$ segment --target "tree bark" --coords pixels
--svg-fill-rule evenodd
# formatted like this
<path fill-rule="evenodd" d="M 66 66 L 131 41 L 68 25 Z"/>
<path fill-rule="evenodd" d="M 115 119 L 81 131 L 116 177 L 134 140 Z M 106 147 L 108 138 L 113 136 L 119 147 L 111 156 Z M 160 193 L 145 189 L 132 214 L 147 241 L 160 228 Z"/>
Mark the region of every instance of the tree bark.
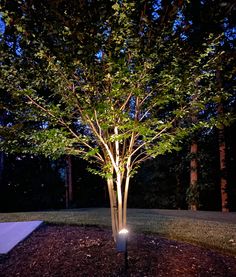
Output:
<path fill-rule="evenodd" d="M 223 124 L 218 130 L 219 148 L 220 168 L 220 182 L 221 200 L 221 204 L 222 212 L 229 212 L 228 203 L 228 188 L 227 177 L 226 158 L 226 152 L 225 133 L 225 128 Z M 223 113 L 223 109 L 222 104 L 219 104 L 218 108 L 218 112 L 219 114 Z"/>
<path fill-rule="evenodd" d="M 229 212 L 228 201 L 228 185 L 227 180 L 226 155 L 225 131 L 225 127 L 222 123 L 218 129 L 219 149 L 220 169 L 220 181 L 221 201 L 221 206 L 222 212 Z M 218 89 L 221 90 L 223 86 L 222 83 L 221 76 L 221 72 L 219 68 L 216 72 L 216 76 L 217 84 Z M 217 108 L 218 116 L 221 117 L 224 113 L 222 101 L 220 101 Z"/>
<path fill-rule="evenodd" d="M 111 174 L 112 178 L 108 178 L 107 181 L 107 185 L 109 194 L 110 204 L 111 215 L 112 227 L 113 237 L 116 242 L 117 233 L 128 226 L 126 226 L 127 218 L 127 206 L 128 194 L 130 178 L 130 158 L 129 158 L 127 163 L 126 168 L 122 169 L 125 171 L 125 178 L 124 176 L 121 172 L 120 170 L 116 170 L 112 169 Z"/>
<path fill-rule="evenodd" d="M 112 227 L 113 237 L 116 242 L 116 238 L 118 231 L 117 213 L 117 205 L 116 198 L 116 194 L 114 190 L 114 188 L 113 179 L 109 178 L 107 181 L 108 191 L 109 192 L 110 206 L 111 213 Z"/>
<path fill-rule="evenodd" d="M 119 171 L 117 174 L 117 181 L 116 179 L 117 185 L 117 193 L 118 209 L 118 224 L 119 232 L 122 228 L 123 230 L 123 207 L 122 190 L 122 185 L 121 174 Z"/>
<path fill-rule="evenodd" d="M 190 166 L 190 190 L 193 196 L 192 201 L 190 201 L 190 209 L 196 211 L 198 207 L 197 207 L 198 205 L 196 197 L 197 190 L 198 174 L 197 154 L 198 150 L 198 146 L 196 142 L 197 141 L 193 141 L 191 145 L 190 152 L 191 157 Z"/>
<path fill-rule="evenodd" d="M 126 169 L 126 178 L 125 182 L 124 197 L 123 214 L 123 228 L 126 228 L 127 222 L 127 207 L 128 195 L 130 179 L 130 168 L 131 160 L 129 157 L 127 162 Z"/>

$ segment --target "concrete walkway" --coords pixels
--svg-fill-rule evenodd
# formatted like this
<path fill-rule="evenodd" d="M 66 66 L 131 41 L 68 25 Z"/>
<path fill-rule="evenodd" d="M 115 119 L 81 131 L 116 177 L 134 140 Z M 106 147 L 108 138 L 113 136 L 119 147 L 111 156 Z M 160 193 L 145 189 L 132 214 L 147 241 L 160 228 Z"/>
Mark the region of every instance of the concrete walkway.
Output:
<path fill-rule="evenodd" d="M 13 248 L 21 241 L 25 239 L 28 236 L 37 228 L 41 225 L 43 221 L 27 221 L 22 222 L 12 222 L 0 223 L 0 254 L 6 254 Z"/>

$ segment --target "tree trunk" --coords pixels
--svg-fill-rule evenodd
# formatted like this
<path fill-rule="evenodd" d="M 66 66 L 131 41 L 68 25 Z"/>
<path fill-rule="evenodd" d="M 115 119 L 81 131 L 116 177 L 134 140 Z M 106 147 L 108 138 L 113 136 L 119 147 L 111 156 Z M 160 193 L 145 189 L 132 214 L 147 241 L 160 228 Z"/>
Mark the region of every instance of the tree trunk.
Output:
<path fill-rule="evenodd" d="M 112 172 L 113 178 L 108 178 L 107 181 L 107 185 L 109 194 L 110 204 L 111 215 L 112 227 L 113 237 L 116 242 L 116 237 L 119 232 L 123 229 L 126 229 L 127 217 L 127 206 L 128 194 L 130 178 L 130 167 L 129 163 L 126 167 L 126 173 L 124 178 L 123 174 L 119 171 L 112 170 Z"/>
<path fill-rule="evenodd" d="M 111 217 L 112 223 L 112 227 L 113 237 L 116 242 L 116 238 L 118 231 L 118 219 L 117 214 L 118 216 L 117 208 L 116 193 L 114 189 L 113 179 L 109 178 L 107 181 L 108 190 L 109 194 L 110 204 Z"/>
<path fill-rule="evenodd" d="M 228 203 L 228 187 L 227 180 L 226 157 L 226 153 L 225 132 L 225 127 L 222 123 L 218 129 L 219 148 L 220 164 L 220 182 L 221 198 L 221 202 L 222 212 L 229 212 Z M 216 72 L 217 88 L 218 86 L 219 91 L 223 88 L 221 77 L 221 72 L 219 68 Z M 223 105 L 221 101 L 220 101 L 218 105 L 217 110 L 219 117 L 220 117 L 224 114 Z"/>
<path fill-rule="evenodd" d="M 66 208 L 69 208 L 71 206 L 73 199 L 73 195 L 72 178 L 72 163 L 71 156 L 67 156 L 66 159 L 66 174 L 65 178 L 66 192 Z"/>
<path fill-rule="evenodd" d="M 116 173 L 117 175 L 116 181 L 117 193 L 118 210 L 118 231 L 122 230 L 123 228 L 123 207 L 122 190 L 122 184 L 121 173 L 120 171 Z"/>
<path fill-rule="evenodd" d="M 198 207 L 197 194 L 197 187 L 198 177 L 198 173 L 197 168 L 198 170 L 197 158 L 198 146 L 196 142 L 194 140 L 191 145 L 190 153 L 191 157 L 190 166 L 190 185 L 191 199 L 189 205 L 190 205 L 190 209 L 196 211 Z"/>
<path fill-rule="evenodd" d="M 123 228 L 126 228 L 127 222 L 127 207 L 128 195 L 130 179 L 131 168 L 130 166 L 131 162 L 131 158 L 128 158 L 126 168 L 126 176 L 125 183 L 124 194 L 124 198 L 123 215 Z"/>
<path fill-rule="evenodd" d="M 221 198 L 221 202 L 222 212 L 229 212 L 228 203 L 228 193 L 227 189 L 228 189 L 227 179 L 226 158 L 226 152 L 225 133 L 225 128 L 223 125 L 218 129 L 219 147 L 220 167 L 220 182 Z M 223 108 L 221 104 L 220 104 L 218 108 L 218 113 L 223 113 Z"/>
<path fill-rule="evenodd" d="M 127 222 L 127 206 L 128 196 L 129 184 L 130 180 L 130 176 L 128 176 L 126 180 L 125 188 L 124 193 L 124 198 L 123 213 L 123 228 L 126 228 Z"/>

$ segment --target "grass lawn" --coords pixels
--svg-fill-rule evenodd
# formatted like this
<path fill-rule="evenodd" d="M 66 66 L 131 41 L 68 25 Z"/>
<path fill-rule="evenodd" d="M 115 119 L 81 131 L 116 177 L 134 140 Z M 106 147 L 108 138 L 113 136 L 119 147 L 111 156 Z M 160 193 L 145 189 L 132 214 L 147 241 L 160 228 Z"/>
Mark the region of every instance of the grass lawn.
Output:
<path fill-rule="evenodd" d="M 209 248 L 218 250 L 224 253 L 236 255 L 236 213 L 225 214 L 217 212 L 201 212 L 181 211 L 159 210 L 129 209 L 128 212 L 128 225 L 130 230 L 134 232 L 154 233 L 171 239 L 188 242 Z M 8 213 L 0 213 L 0 222 L 15 221 L 42 220 L 47 223 L 54 224 L 83 225 L 97 225 L 103 227 L 110 227 L 110 213 L 109 209 L 103 208 L 88 208 L 90 209 L 67 210 L 54 211 L 36 212 Z"/>

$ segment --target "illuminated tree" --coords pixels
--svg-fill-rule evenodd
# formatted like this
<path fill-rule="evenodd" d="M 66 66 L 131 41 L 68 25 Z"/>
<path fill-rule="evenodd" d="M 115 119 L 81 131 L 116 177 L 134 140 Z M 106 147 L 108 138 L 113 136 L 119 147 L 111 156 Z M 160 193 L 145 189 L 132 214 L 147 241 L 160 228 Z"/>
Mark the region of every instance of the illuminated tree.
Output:
<path fill-rule="evenodd" d="M 185 41 L 169 32 L 168 28 L 161 31 L 155 29 L 156 19 L 151 12 L 147 13 L 147 5 L 141 5 L 129 1 L 111 2 L 107 5 L 91 1 L 68 2 L 60 1 L 52 1 L 53 3 L 25 1 L 13 8 L 6 3 L 4 18 L 8 28 L 12 30 L 17 37 L 18 44 L 14 51 L 16 55 L 6 50 L 6 45 L 12 50 L 6 38 L 1 41 L 4 60 L 2 86 L 18 104 L 10 112 L 15 116 L 13 124 L 1 129 L 2 147 L 6 151 L 43 154 L 57 158 L 61 155 L 77 155 L 99 166 L 99 170 L 95 170 L 91 165 L 91 172 L 106 178 L 110 200 L 113 234 L 115 240 L 117 232 L 126 227 L 127 221 L 127 203 L 130 179 L 143 161 L 154 157 L 178 149 L 182 138 L 199 127 L 213 124 L 214 120 L 191 122 L 190 118 L 206 108 L 206 104 L 213 101 L 211 73 L 208 69 L 213 65 L 220 55 L 215 52 L 216 39 L 211 38 L 201 52 L 190 55 L 190 49 Z M 152 5 L 149 9 L 156 8 Z M 10 12 L 11 7 L 15 12 Z"/>

